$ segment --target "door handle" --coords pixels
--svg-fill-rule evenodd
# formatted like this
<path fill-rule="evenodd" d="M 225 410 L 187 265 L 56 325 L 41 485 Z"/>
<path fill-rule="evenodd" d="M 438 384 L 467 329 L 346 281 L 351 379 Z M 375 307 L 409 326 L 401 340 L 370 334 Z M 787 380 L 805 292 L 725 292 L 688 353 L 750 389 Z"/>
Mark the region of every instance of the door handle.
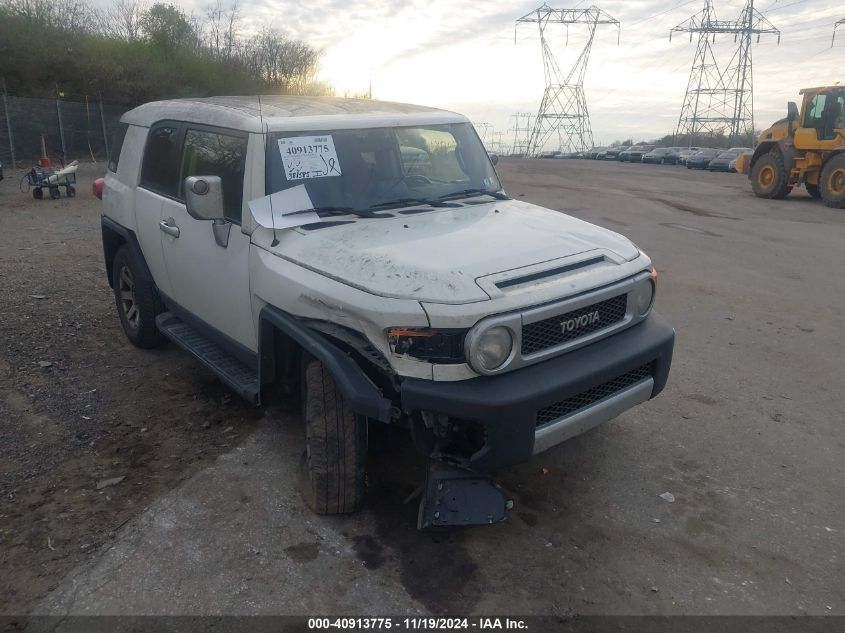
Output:
<path fill-rule="evenodd" d="M 180 231 L 179 227 L 175 225 L 175 222 L 173 218 L 168 218 L 167 220 L 163 220 L 159 222 L 160 230 L 173 237 L 177 239 L 180 235 Z"/>

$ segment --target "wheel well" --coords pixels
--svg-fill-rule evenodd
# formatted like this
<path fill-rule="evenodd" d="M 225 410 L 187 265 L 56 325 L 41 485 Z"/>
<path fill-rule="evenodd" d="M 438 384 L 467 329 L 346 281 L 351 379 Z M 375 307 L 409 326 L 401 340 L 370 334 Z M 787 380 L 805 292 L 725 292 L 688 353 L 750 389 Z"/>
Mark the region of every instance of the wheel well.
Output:
<path fill-rule="evenodd" d="M 110 287 L 113 287 L 112 270 L 115 255 L 118 249 L 123 245 L 127 243 L 124 236 L 106 226 L 102 226 L 102 232 L 103 244 L 105 265 L 108 282 Z"/>
<path fill-rule="evenodd" d="M 823 170 L 825 166 L 829 161 L 835 157 L 845 155 L 845 147 L 837 149 L 830 152 L 825 158 L 819 170 L 819 174 Z"/>
<path fill-rule="evenodd" d="M 259 319 L 259 374 L 262 387 L 274 385 L 281 388 L 282 393 L 297 393 L 299 388 L 301 360 L 304 354 L 312 355 L 327 366 L 354 410 L 368 417 L 385 422 L 391 421 L 391 402 L 384 394 L 398 397 L 398 391 L 390 376 L 377 366 L 377 352 L 369 347 L 362 335 L 356 335 L 364 344 L 359 344 L 355 337 L 348 339 L 337 331 L 328 332 L 318 327 L 320 322 L 304 323 L 270 306 L 264 306 Z"/>
<path fill-rule="evenodd" d="M 764 141 L 759 144 L 755 150 L 751 160 L 750 167 L 751 169 L 759 158 L 764 155 L 770 153 L 774 149 L 778 149 L 780 152 L 780 144 L 776 141 Z M 749 172 L 750 175 L 750 168 Z"/>
<path fill-rule="evenodd" d="M 293 395 L 299 393 L 300 385 L 300 369 L 303 352 L 301 345 L 290 336 L 279 328 L 262 322 L 260 360 L 261 367 L 260 372 L 262 387 L 274 387 L 279 389 L 283 395 Z"/>

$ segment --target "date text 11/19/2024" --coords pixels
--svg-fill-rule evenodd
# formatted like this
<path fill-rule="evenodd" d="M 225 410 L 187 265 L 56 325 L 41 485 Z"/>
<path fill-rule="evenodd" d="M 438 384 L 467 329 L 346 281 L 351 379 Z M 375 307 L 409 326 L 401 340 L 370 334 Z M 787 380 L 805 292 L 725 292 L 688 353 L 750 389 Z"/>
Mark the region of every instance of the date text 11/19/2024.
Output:
<path fill-rule="evenodd" d="M 421 630 L 436 631 L 459 630 L 528 630 L 528 626 L 525 620 L 517 618 L 487 617 L 459 618 L 427 617 L 403 617 L 399 618 L 383 617 L 364 618 L 360 617 L 350 618 L 308 618 L 308 630 L 346 630 L 351 631 L 374 630 Z"/>

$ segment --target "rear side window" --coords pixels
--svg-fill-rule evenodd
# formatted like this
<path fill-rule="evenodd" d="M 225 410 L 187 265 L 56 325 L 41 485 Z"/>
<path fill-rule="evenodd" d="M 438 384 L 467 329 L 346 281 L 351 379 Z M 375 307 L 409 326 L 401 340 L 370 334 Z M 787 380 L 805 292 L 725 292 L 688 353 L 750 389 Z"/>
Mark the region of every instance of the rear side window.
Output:
<path fill-rule="evenodd" d="M 247 148 L 247 136 L 233 131 L 223 132 L 189 128 L 186 132 L 179 178 L 179 199 L 184 199 L 184 181 L 189 176 L 217 176 L 221 178 L 223 191 L 225 218 L 234 222 L 241 223 L 244 173 Z"/>
<path fill-rule="evenodd" d="M 176 197 L 178 192 L 179 170 L 180 126 L 172 123 L 161 123 L 151 127 L 144 153 L 141 175 L 141 186 L 161 194 L 171 197 Z"/>
<path fill-rule="evenodd" d="M 124 123 L 119 123 L 117 127 L 113 130 L 113 134 L 110 140 L 108 169 L 113 172 L 117 172 L 118 168 L 119 159 L 126 133 L 129 125 Z"/>

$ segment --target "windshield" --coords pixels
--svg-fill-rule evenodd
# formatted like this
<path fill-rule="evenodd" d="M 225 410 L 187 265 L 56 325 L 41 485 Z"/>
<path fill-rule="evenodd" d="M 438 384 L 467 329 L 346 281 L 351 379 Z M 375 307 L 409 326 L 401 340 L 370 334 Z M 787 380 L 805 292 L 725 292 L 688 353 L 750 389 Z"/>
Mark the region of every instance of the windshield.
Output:
<path fill-rule="evenodd" d="M 376 206 L 400 205 L 425 200 L 435 201 L 443 197 L 464 197 L 485 192 L 498 192 L 501 187 L 490 160 L 473 127 L 468 123 L 458 123 L 405 127 L 270 133 L 267 148 L 267 193 L 273 193 L 304 184 L 314 208 L 364 210 Z"/>

